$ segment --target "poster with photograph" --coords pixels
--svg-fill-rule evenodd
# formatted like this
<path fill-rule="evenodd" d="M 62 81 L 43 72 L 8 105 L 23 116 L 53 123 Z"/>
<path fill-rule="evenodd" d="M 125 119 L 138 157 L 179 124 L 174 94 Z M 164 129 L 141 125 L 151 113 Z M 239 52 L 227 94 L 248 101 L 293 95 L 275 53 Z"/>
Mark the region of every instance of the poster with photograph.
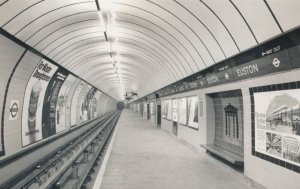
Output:
<path fill-rule="evenodd" d="M 172 100 L 167 100 L 167 119 L 170 120 L 171 120 L 172 116 Z"/>
<path fill-rule="evenodd" d="M 188 99 L 187 116 L 188 126 L 190 126 L 190 127 L 198 129 L 198 100 L 197 96 L 193 97 L 189 97 Z"/>
<path fill-rule="evenodd" d="M 66 118 L 67 108 L 70 108 L 70 104 L 69 107 L 67 103 L 69 98 L 71 98 L 72 97 L 68 96 L 70 90 L 76 79 L 76 77 L 70 74 L 69 74 L 61 87 L 59 92 L 57 101 L 56 106 L 56 115 L 55 120 L 56 128 L 56 132 L 60 132 L 65 130 L 66 124 Z"/>
<path fill-rule="evenodd" d="M 77 87 L 73 95 L 71 105 L 71 115 L 70 113 L 71 119 L 71 127 L 76 125 L 77 123 L 77 105 L 79 98 L 79 96 L 82 90 L 85 85 L 85 82 L 84 81 L 80 81 L 80 82 Z"/>
<path fill-rule="evenodd" d="M 42 137 L 45 138 L 49 137 L 57 133 L 58 132 L 56 126 L 56 118 L 59 117 L 59 113 L 60 112 L 56 111 L 56 107 L 58 99 L 58 95 L 61 88 L 68 75 L 68 71 L 64 69 L 61 68 L 60 67 L 52 77 L 49 83 L 45 93 L 43 109 L 42 118 Z"/>
<path fill-rule="evenodd" d="M 168 111 L 167 106 L 168 108 L 167 104 L 167 100 L 166 100 L 162 101 L 162 102 L 163 116 L 162 116 L 165 120 L 167 117 L 167 113 L 168 115 L 167 109 Z"/>
<path fill-rule="evenodd" d="M 94 91 L 93 87 L 87 84 L 85 88 L 83 90 L 80 97 L 79 105 L 79 109 L 77 113 L 78 116 L 77 117 L 78 123 L 81 123 L 88 120 L 88 113 L 89 107 L 88 109 L 88 104 L 90 97 L 94 95 Z"/>
<path fill-rule="evenodd" d="M 97 107 L 97 102 L 98 102 L 96 97 L 97 89 L 94 87 L 92 87 L 87 94 L 84 100 L 83 107 L 83 109 L 86 109 L 87 113 L 87 120 L 90 120 L 94 118 L 94 114 L 96 113 Z"/>
<path fill-rule="evenodd" d="M 152 102 L 150 102 L 150 114 L 153 115 L 154 115 L 154 103 Z"/>
<path fill-rule="evenodd" d="M 48 85 L 52 77 L 55 73 L 58 67 L 43 59 L 38 63 L 38 64 L 28 81 L 25 92 L 22 111 L 22 142 L 23 146 L 31 144 L 42 139 L 42 117 L 44 98 Z"/>
<path fill-rule="evenodd" d="M 101 91 L 97 90 L 93 98 L 91 103 L 89 104 L 90 114 L 91 115 L 91 119 L 94 119 L 98 117 L 98 112 L 101 112 L 99 111 L 98 110 L 98 104 L 100 101 L 100 96 L 102 95 Z"/>
<path fill-rule="evenodd" d="M 146 119 L 147 115 L 147 103 L 144 103 L 143 106 L 143 117 L 145 117 Z"/>
<path fill-rule="evenodd" d="M 187 98 L 181 98 L 178 100 L 179 110 L 179 123 L 183 125 L 187 125 Z"/>
<path fill-rule="evenodd" d="M 258 152 L 298 165 L 300 165 L 300 99 L 300 89 L 291 89 L 289 90 L 285 90 L 262 92 L 258 92 L 253 94 L 254 98 L 255 124 L 255 150 Z"/>
<path fill-rule="evenodd" d="M 3 135 L 2 137 L 3 132 L 2 134 L 2 129 L 0 129 L 0 156 L 3 155 L 4 155 L 4 150 L 3 145 L 5 145 L 1 142 L 3 142 L 2 139 Z"/>
<path fill-rule="evenodd" d="M 176 99 L 172 99 L 172 121 L 177 122 L 178 122 L 178 100 Z"/>

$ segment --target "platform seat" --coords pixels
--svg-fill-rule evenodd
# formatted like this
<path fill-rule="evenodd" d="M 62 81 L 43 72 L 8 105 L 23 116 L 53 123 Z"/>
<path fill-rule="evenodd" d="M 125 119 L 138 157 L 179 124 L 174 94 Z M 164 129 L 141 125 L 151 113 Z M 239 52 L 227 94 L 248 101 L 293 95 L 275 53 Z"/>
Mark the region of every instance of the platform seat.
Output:
<path fill-rule="evenodd" d="M 226 150 L 215 145 L 211 144 L 206 145 L 202 144 L 201 146 L 207 150 L 208 151 L 218 156 L 235 165 L 242 165 L 244 164 L 244 160 L 243 157 L 239 156 L 238 155 Z"/>

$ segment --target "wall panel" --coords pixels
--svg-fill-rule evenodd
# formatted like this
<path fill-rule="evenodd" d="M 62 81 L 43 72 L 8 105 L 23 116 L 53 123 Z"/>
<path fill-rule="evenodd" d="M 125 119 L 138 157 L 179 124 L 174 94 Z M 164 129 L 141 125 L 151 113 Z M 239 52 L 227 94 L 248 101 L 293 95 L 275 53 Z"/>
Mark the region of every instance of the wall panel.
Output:
<path fill-rule="evenodd" d="M 0 105 L 1 109 L 0 120 L 1 120 L 0 127 L 0 155 L 4 153 L 3 134 L 2 132 L 4 131 L 2 120 L 3 106 L 6 89 L 7 84 L 13 71 L 13 70 L 25 49 L 19 46 L 5 37 L 1 35 L 0 36 Z"/>
<path fill-rule="evenodd" d="M 25 91 L 29 78 L 41 59 L 40 57 L 36 55 L 29 51 L 27 51 L 17 68 L 13 77 L 9 88 L 7 97 L 6 106 L 9 107 L 12 101 L 17 101 L 19 104 L 18 110 L 19 108 L 17 119 L 13 120 L 9 120 L 9 108 L 7 110 L 5 113 L 4 132 L 5 140 L 5 144 L 7 151 L 7 155 L 13 154 L 13 153 L 22 149 L 22 143 L 21 139 L 22 133 L 21 134 L 22 118 L 23 103 Z"/>

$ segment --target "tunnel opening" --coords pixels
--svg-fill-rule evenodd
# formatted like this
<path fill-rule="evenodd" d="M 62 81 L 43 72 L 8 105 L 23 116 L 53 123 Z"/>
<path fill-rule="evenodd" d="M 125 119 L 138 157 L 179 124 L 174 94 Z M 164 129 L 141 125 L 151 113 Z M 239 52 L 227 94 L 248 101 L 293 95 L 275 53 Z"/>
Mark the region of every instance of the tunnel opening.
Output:
<path fill-rule="evenodd" d="M 118 102 L 117 105 L 117 110 L 122 111 L 123 110 L 125 106 L 124 102 Z"/>

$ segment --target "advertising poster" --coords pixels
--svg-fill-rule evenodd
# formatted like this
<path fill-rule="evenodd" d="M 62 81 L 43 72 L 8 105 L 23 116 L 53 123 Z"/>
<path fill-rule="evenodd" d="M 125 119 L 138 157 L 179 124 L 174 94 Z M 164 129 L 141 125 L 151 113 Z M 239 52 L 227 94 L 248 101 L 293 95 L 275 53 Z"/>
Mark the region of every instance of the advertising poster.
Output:
<path fill-rule="evenodd" d="M 81 122 L 89 120 L 91 120 L 94 116 L 93 114 L 96 112 L 97 108 L 97 98 L 96 100 L 95 95 L 97 91 L 98 90 L 94 87 L 88 86 L 87 89 L 88 90 L 87 94 L 83 96 L 83 100 L 81 104 Z"/>
<path fill-rule="evenodd" d="M 89 91 L 87 98 L 87 102 L 88 114 L 88 120 L 90 120 L 97 117 L 97 106 L 98 100 L 97 95 L 96 95 L 98 90 L 94 87 Z"/>
<path fill-rule="evenodd" d="M 52 77 L 55 73 L 58 67 L 43 59 L 42 59 L 34 71 L 29 80 L 26 87 L 23 104 L 22 117 L 22 142 L 23 146 L 31 144 L 42 139 L 42 117 L 44 98 L 48 85 Z"/>
<path fill-rule="evenodd" d="M 3 137 L 2 134 L 2 129 L 0 129 L 0 156 L 3 155 L 4 155 L 4 151 L 2 137 Z"/>
<path fill-rule="evenodd" d="M 244 144 L 243 141 L 243 112 L 244 114 L 243 107 L 242 94 L 240 90 L 233 91 L 226 91 L 212 94 L 214 104 L 215 130 L 215 136 L 219 136 L 215 138 L 215 144 L 238 154 L 243 154 L 238 150 L 243 148 Z M 199 103 L 199 108 L 200 112 L 198 113 L 203 115 L 203 107 L 201 107 L 201 103 Z M 200 97 L 199 101 L 201 102 L 202 100 Z"/>
<path fill-rule="evenodd" d="M 300 89 L 288 89 L 290 90 L 285 90 L 254 93 L 255 129 L 255 149 L 256 151 L 288 162 L 300 166 Z"/>
<path fill-rule="evenodd" d="M 183 125 L 187 125 L 187 98 L 181 98 L 178 100 L 179 110 L 179 123 Z"/>
<path fill-rule="evenodd" d="M 172 102 L 172 121 L 177 122 L 178 122 L 178 100 L 177 99 L 173 99 Z"/>
<path fill-rule="evenodd" d="M 166 104 L 167 108 L 167 119 L 170 120 L 171 120 L 172 116 L 172 111 L 171 113 L 172 109 L 171 110 L 172 106 L 172 100 L 167 100 L 167 106 Z"/>
<path fill-rule="evenodd" d="M 168 105 L 167 107 L 167 101 L 165 100 L 163 101 L 162 102 L 163 116 L 162 116 L 165 120 L 167 117 L 167 113 L 168 115 L 167 109 Z"/>
<path fill-rule="evenodd" d="M 55 119 L 56 127 L 56 131 L 57 133 L 65 130 L 66 124 L 66 117 L 67 109 L 68 105 L 67 104 L 69 98 L 71 98 L 68 94 L 70 90 L 76 79 L 76 77 L 70 74 L 69 74 L 61 87 L 59 92 L 57 101 L 56 106 L 56 115 Z"/>
<path fill-rule="evenodd" d="M 190 126 L 190 127 L 198 129 L 198 99 L 195 95 L 195 97 L 189 97 L 188 100 L 188 104 L 187 111 L 188 115 L 187 116 L 188 126 Z"/>
<path fill-rule="evenodd" d="M 96 117 L 98 117 L 104 113 L 105 109 L 103 103 L 103 102 L 105 98 L 104 92 L 103 94 L 102 92 L 98 90 L 95 96 L 95 97 L 97 100 L 97 108 Z"/>
<path fill-rule="evenodd" d="M 143 106 L 143 117 L 145 117 L 146 119 L 147 115 L 147 103 L 144 103 Z"/>
<path fill-rule="evenodd" d="M 79 110 L 77 113 L 79 119 L 76 120 L 79 120 L 79 123 L 83 122 L 88 120 L 88 112 L 89 110 L 88 105 L 90 97 L 94 95 L 93 91 L 94 91 L 92 86 L 88 85 L 82 90 L 84 90 L 81 95 L 80 99 Z"/>
<path fill-rule="evenodd" d="M 101 112 L 99 111 L 98 110 L 98 103 L 100 102 L 99 99 L 100 101 L 100 97 L 102 93 L 98 90 L 97 90 L 91 103 L 90 104 L 90 108 L 89 108 L 91 112 L 90 115 L 91 113 L 91 119 L 95 119 L 94 118 L 98 117 L 98 112 Z"/>
<path fill-rule="evenodd" d="M 79 97 L 80 94 L 82 90 L 84 85 L 85 85 L 85 82 L 83 81 L 81 81 L 77 87 L 73 95 L 71 105 L 71 115 L 70 113 L 71 119 L 71 127 L 76 125 L 77 123 L 77 105 Z"/>
<path fill-rule="evenodd" d="M 153 115 L 154 115 L 154 103 L 152 102 L 150 102 L 150 114 Z"/>
<path fill-rule="evenodd" d="M 56 111 L 56 107 L 58 99 L 58 95 L 61 88 L 68 75 L 68 74 L 67 70 L 61 68 L 60 67 L 52 77 L 49 83 L 45 93 L 43 109 L 42 118 L 42 135 L 43 139 L 51 136 L 55 134 L 60 131 L 56 131 L 56 118 L 59 117 L 59 112 Z"/>

